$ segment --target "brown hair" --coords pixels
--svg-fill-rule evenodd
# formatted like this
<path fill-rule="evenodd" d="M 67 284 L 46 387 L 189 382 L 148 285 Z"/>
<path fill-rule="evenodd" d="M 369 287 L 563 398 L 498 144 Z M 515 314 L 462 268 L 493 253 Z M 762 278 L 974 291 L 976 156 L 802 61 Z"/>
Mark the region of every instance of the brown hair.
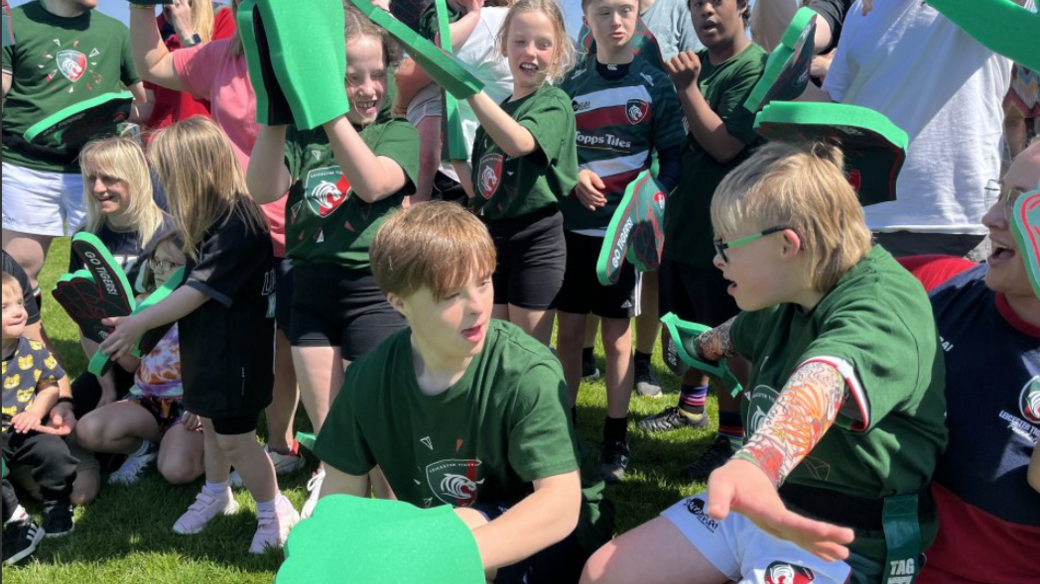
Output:
<path fill-rule="evenodd" d="M 872 235 L 866 225 L 862 208 L 856 194 L 845 176 L 843 154 L 838 147 L 820 142 L 795 144 L 771 143 L 763 147 L 724 178 L 715 192 L 711 205 L 711 219 L 716 234 L 732 234 L 745 229 L 763 230 L 776 226 L 785 226 L 799 235 L 803 249 L 810 256 L 810 280 L 817 291 L 826 292 L 850 269 L 868 254 L 871 248 Z"/>
<path fill-rule="evenodd" d="M 209 118 L 197 116 L 173 124 L 157 132 L 149 146 L 148 155 L 168 195 L 170 213 L 184 240 L 184 254 L 193 259 L 197 259 L 196 251 L 207 230 L 228 214 L 238 201 L 245 201 L 243 219 L 253 232 L 268 232 L 268 226 L 266 218 L 259 206 L 249 196 L 242 168 L 228 138 Z"/>
<path fill-rule="evenodd" d="M 155 280 L 155 274 L 150 262 L 156 255 L 160 247 L 167 244 L 172 245 L 183 252 L 185 244 L 183 238 L 178 231 L 174 229 L 169 231 L 161 237 L 157 239 L 146 259 L 142 258 L 141 270 L 138 280 L 138 292 L 151 293 L 155 291 L 158 287 Z"/>
<path fill-rule="evenodd" d="M 541 11 L 550 19 L 554 28 L 554 50 L 553 61 L 546 75 L 545 81 L 550 84 L 563 77 L 574 66 L 576 55 L 576 51 L 573 43 L 566 31 L 563 15 L 557 0 L 516 0 L 509 9 L 498 34 L 498 42 L 501 53 L 504 57 L 508 55 L 507 47 L 509 32 L 512 21 L 516 14 L 527 11 Z"/>
<path fill-rule="evenodd" d="M 344 35 L 348 43 L 359 37 L 366 36 L 373 36 L 381 39 L 384 64 L 388 67 L 399 62 L 401 54 L 400 46 L 397 41 L 387 30 L 376 24 L 366 16 L 348 0 L 344 0 Z"/>
<path fill-rule="evenodd" d="M 370 248 L 372 271 L 382 291 L 406 298 L 427 287 L 436 299 L 440 300 L 466 285 L 474 277 L 489 277 L 496 267 L 496 251 L 486 226 L 472 214 L 455 203 L 432 201 L 414 205 L 391 215 L 380 228 Z"/>

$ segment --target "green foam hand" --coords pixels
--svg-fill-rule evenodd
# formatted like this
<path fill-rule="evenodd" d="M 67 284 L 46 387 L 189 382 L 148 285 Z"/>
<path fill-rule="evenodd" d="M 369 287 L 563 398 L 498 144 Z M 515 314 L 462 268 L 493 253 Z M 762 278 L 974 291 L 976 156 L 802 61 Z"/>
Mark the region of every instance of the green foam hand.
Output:
<path fill-rule="evenodd" d="M 1016 201 L 1012 210 L 1011 225 L 1011 230 L 1025 263 L 1026 270 L 1035 294 L 1040 300 L 1040 184 L 1038 190 L 1019 196 Z"/>
<path fill-rule="evenodd" d="M 30 143 L 62 148 L 71 153 L 76 153 L 89 141 L 98 138 L 117 134 L 120 125 L 126 122 L 130 116 L 133 98 L 131 92 L 124 91 L 103 94 L 62 109 L 46 117 L 29 127 L 23 135 L 25 140 Z"/>
<path fill-rule="evenodd" d="M 283 0 L 244 0 L 237 11 L 237 22 L 256 99 L 258 123 L 271 126 L 295 123 L 298 128 L 306 130 L 315 128 L 350 111 L 345 86 L 347 64 L 344 31 L 344 14 L 341 0 L 307 0 L 303 2 L 290 2 Z"/>
<path fill-rule="evenodd" d="M 864 107 L 832 103 L 774 102 L 766 107 L 757 115 L 754 128 L 758 134 L 771 141 L 787 142 L 822 141 L 838 145 L 843 152 L 849 181 L 864 206 L 896 200 L 897 177 L 906 159 L 906 150 L 909 140 L 907 134 L 878 112 Z"/>
<path fill-rule="evenodd" d="M 485 576 L 479 552 L 471 531 L 448 505 L 424 510 L 404 502 L 372 499 L 333 494 L 320 499 L 312 517 L 299 523 L 292 531 L 285 546 L 286 560 L 277 574 L 275 584 L 394 584 L 404 582 L 420 582 L 424 584 L 484 584 Z"/>
<path fill-rule="evenodd" d="M 660 265 L 664 242 L 663 221 L 666 195 L 648 169 L 639 174 L 627 187 L 624 195 L 608 226 L 606 235 L 597 260 L 596 272 L 599 282 L 605 286 L 615 285 L 619 280 L 624 261 L 629 261 L 641 272 L 656 271 Z"/>
<path fill-rule="evenodd" d="M 705 325 L 680 320 L 674 313 L 668 313 L 660 319 L 668 334 L 668 343 L 664 358 L 670 369 L 678 375 L 682 375 L 685 367 L 692 368 L 712 376 L 721 381 L 722 385 L 735 397 L 743 391 L 741 384 L 729 370 L 724 359 L 715 364 L 706 362 L 699 359 L 695 348 L 697 338 L 712 328 Z"/>
<path fill-rule="evenodd" d="M 355 6 L 375 23 L 384 28 L 404 46 L 408 54 L 435 82 L 457 99 L 465 99 L 482 91 L 485 85 L 467 66 L 451 54 L 438 47 L 380 8 L 376 7 L 369 0 L 352 0 Z"/>
<path fill-rule="evenodd" d="M 816 12 L 809 8 L 804 7 L 798 10 L 777 46 L 769 56 L 763 75 L 751 92 L 744 105 L 746 109 L 754 113 L 774 101 L 792 101 L 804 92 L 809 82 L 812 62 L 815 50 Z"/>
<path fill-rule="evenodd" d="M 442 97 L 444 101 L 444 113 L 442 130 L 444 134 L 444 142 L 449 160 L 468 160 L 467 146 L 463 132 L 461 113 L 459 109 L 458 98 L 442 89 Z M 452 53 L 452 45 L 446 0 L 436 0 L 435 5 L 437 14 L 440 43 L 443 50 L 448 53 Z"/>
<path fill-rule="evenodd" d="M 930 5 L 985 47 L 1029 69 L 1040 70 L 1040 15 L 1020 6 L 1011 0 L 926 0 Z"/>

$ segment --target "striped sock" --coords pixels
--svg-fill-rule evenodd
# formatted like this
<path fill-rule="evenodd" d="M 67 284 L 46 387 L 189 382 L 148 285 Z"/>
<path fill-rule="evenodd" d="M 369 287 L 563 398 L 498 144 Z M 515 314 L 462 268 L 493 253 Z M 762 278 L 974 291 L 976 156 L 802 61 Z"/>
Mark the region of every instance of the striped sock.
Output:
<path fill-rule="evenodd" d="M 708 386 L 696 387 L 684 384 L 681 387 L 681 393 L 679 403 L 680 410 L 687 414 L 694 415 L 703 415 L 708 391 Z"/>
<path fill-rule="evenodd" d="M 734 412 L 719 412 L 719 428 L 718 435 L 724 436 L 729 440 L 732 450 L 735 452 L 742 448 L 744 440 L 744 432 L 741 414 Z"/>

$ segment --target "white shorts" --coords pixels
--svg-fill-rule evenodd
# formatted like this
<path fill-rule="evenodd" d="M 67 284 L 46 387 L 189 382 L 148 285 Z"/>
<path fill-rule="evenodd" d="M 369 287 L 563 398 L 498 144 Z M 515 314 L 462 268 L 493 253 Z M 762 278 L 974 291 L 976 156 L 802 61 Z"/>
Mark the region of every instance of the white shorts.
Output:
<path fill-rule="evenodd" d="M 65 174 L 57 172 L 39 171 L 17 166 L 4 161 L 2 165 L 2 226 L 4 230 L 36 235 L 55 236 L 72 235 L 86 220 L 86 207 L 83 199 L 84 187 L 82 174 Z"/>
<path fill-rule="evenodd" d="M 707 513 L 704 493 L 683 500 L 664 511 L 661 516 L 672 522 L 695 548 L 717 569 L 731 580 L 740 584 L 773 584 L 805 582 L 816 584 L 844 584 L 850 579 L 851 567 L 844 562 L 826 562 L 794 544 L 767 534 L 746 518 L 733 512 L 722 522 L 714 520 Z"/>

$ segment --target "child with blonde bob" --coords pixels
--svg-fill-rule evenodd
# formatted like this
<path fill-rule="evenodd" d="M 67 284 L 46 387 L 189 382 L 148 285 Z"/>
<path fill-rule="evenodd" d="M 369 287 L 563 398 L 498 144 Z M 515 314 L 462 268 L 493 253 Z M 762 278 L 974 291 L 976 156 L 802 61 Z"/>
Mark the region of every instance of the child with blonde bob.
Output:
<path fill-rule="evenodd" d="M 569 196 L 577 183 L 576 123 L 570 97 L 554 85 L 573 65 L 575 48 L 567 35 L 560 8 L 555 0 L 518 0 L 509 8 L 500 31 L 500 55 L 506 59 L 513 77 L 512 95 L 498 104 L 483 90 L 466 100 L 480 122 L 469 161 L 452 161 L 473 208 L 489 228 L 499 260 L 495 272 L 494 317 L 514 323 L 548 346 L 554 322 L 556 297 L 562 286 L 566 263 L 566 250 L 559 201 Z"/>
<path fill-rule="evenodd" d="M 611 537 L 612 521 L 599 507 L 603 486 L 601 480 L 584 484 L 579 473 L 579 448 L 568 414 L 566 386 L 559 363 L 547 348 L 510 323 L 492 318 L 495 247 L 484 225 L 464 208 L 449 202 L 428 202 L 409 207 L 390 217 L 380 229 L 371 247 L 373 273 L 390 304 L 406 318 L 410 328 L 395 334 L 349 367 L 344 385 L 318 437 L 315 451 L 328 469 L 321 496 L 340 494 L 368 497 L 367 474 L 378 464 L 398 499 L 422 507 L 450 505 L 473 532 L 489 580 L 502 584 L 574 582 L 590 552 Z"/>
<path fill-rule="evenodd" d="M 274 345 L 274 324 L 269 309 L 273 285 L 273 250 L 266 218 L 258 205 L 249 197 L 243 173 L 228 139 L 213 122 L 200 116 L 172 125 L 155 134 L 148 154 L 170 197 L 171 213 L 184 241 L 183 251 L 186 259 L 184 284 L 156 305 L 133 316 L 104 321 L 115 329 L 100 348 L 113 359 L 122 359 L 148 330 L 176 323 L 179 328 L 184 408 L 202 418 L 206 483 L 193 505 L 174 523 L 173 532 L 183 535 L 200 533 L 215 517 L 234 513 L 239 509 L 229 487 L 230 466 L 235 467 L 257 504 L 258 527 L 249 552 L 259 554 L 282 545 L 299 516 L 278 488 L 272 462 L 255 438 L 259 414 L 272 400 Z"/>
<path fill-rule="evenodd" d="M 842 154 L 834 145 L 812 144 L 769 144 L 722 180 L 712 202 L 716 255 L 714 259 L 743 313 L 696 339 L 698 356 L 709 362 L 739 354 L 753 363 L 745 399 L 746 445 L 709 477 L 707 492 L 686 499 L 599 550 L 587 564 L 582 582 L 684 582 L 701 583 L 797 581 L 799 575 L 825 583 L 867 583 L 914 573 L 937 530 L 934 507 L 926 488 L 946 441 L 943 357 L 929 303 L 922 286 L 883 249 L 872 245 L 856 195 L 845 178 Z"/>

